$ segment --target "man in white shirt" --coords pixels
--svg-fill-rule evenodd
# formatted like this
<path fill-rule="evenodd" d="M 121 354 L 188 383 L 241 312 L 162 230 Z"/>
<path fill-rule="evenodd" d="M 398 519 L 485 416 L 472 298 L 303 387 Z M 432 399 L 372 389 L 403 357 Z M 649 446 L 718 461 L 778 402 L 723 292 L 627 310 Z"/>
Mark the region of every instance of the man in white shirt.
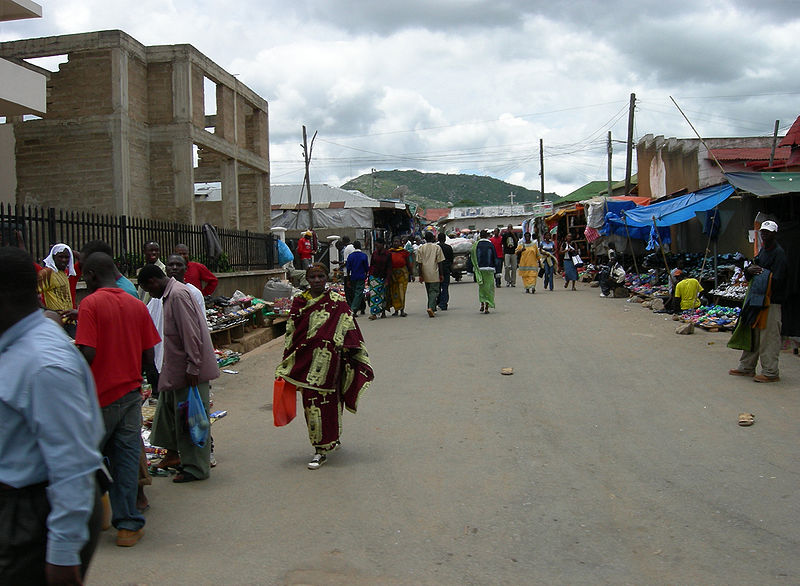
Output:
<path fill-rule="evenodd" d="M 440 289 L 440 284 L 443 278 L 442 267 L 444 256 L 442 249 L 435 243 L 435 239 L 433 233 L 428 231 L 425 234 L 426 243 L 420 246 L 416 252 L 416 259 L 419 269 L 419 279 L 421 283 L 425 283 L 428 301 L 427 304 L 427 312 L 430 318 L 435 317 Z"/>

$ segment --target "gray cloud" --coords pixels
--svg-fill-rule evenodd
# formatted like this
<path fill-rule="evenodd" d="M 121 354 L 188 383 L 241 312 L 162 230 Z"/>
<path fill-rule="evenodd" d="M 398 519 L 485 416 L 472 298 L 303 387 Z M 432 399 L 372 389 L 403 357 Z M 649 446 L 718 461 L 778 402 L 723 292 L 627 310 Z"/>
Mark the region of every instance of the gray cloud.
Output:
<path fill-rule="evenodd" d="M 451 172 L 463 170 L 519 179 L 527 187 L 538 188 L 538 139 L 545 139 L 546 189 L 566 193 L 591 179 L 605 179 L 604 139 L 609 129 L 617 140 L 625 137 L 628 94 L 638 94 L 635 134 L 693 135 L 667 96 L 674 95 L 705 136 L 742 136 L 770 133 L 776 117 L 785 128 L 797 117 L 800 62 L 795 46 L 800 33 L 796 2 L 725 0 L 712 5 L 689 0 L 650 0 L 553 2 L 522 0 L 410 0 L 403 3 L 301 0 L 291 2 L 241 0 L 235 4 L 201 0 L 190 4 L 142 0 L 135 6 L 119 0 L 64 0 L 44 4 L 45 19 L 3 24 L 2 40 L 119 28 L 146 44 L 190 43 L 269 101 L 273 176 L 283 181 L 299 181 L 302 164 L 298 148 L 301 124 L 319 132 L 314 179 L 338 184 L 372 167 Z M 624 161 L 619 144 L 615 156 L 615 178 L 621 178 Z"/>

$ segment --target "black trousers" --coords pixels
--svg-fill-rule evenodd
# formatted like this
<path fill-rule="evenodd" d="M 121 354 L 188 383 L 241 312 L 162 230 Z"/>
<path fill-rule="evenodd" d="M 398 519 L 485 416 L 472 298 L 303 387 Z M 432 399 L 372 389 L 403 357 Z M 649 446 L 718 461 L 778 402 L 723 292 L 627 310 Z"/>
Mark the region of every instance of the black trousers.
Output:
<path fill-rule="evenodd" d="M 21 488 L 0 490 L 0 585 L 46 585 L 45 574 L 47 539 L 47 516 L 51 512 L 46 492 L 46 483 Z M 95 490 L 95 506 L 89 521 L 89 540 L 80 552 L 81 566 L 81 576 L 85 575 L 96 547 L 101 528 L 102 518 L 102 509 L 99 490 Z"/>

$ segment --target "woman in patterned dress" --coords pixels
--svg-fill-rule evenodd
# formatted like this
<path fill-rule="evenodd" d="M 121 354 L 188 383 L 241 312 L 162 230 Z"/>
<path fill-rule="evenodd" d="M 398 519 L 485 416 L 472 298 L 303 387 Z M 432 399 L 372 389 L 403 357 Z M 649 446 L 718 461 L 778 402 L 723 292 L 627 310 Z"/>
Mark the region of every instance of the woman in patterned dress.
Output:
<path fill-rule="evenodd" d="M 369 319 L 374 320 L 380 315 L 381 319 L 386 317 L 386 287 L 391 271 L 391 253 L 385 248 L 385 241 L 381 238 L 375 239 L 375 249 L 372 254 L 370 262 L 369 284 L 370 290 L 370 314 Z"/>
<path fill-rule="evenodd" d="M 276 369 L 275 375 L 300 390 L 310 441 L 315 449 L 315 454 L 307 466 L 316 471 L 327 459 L 327 453 L 339 448 L 343 407 L 355 414 L 360 394 L 367 389 L 374 377 L 362 335 L 346 300 L 341 294 L 326 288 L 328 272 L 324 265 L 317 263 L 307 269 L 306 277 L 311 287 L 307 291 L 294 297 L 287 326 L 283 359 Z"/>

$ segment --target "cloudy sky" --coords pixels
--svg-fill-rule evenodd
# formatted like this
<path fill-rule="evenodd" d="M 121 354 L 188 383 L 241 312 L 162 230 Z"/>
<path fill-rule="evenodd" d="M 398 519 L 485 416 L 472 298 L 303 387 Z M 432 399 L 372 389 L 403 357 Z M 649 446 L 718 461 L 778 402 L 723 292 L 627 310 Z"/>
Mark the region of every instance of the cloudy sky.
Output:
<path fill-rule="evenodd" d="M 610 129 L 614 143 L 614 180 L 623 180 L 629 95 L 636 93 L 635 140 L 647 134 L 683 137 L 695 136 L 668 97 L 673 96 L 704 137 L 771 136 L 776 119 L 783 133 L 800 114 L 800 0 L 637 1 L 443 0 L 390 2 L 343 0 L 137 0 L 38 0 L 45 10 L 43 19 L 2 24 L 0 40 L 120 28 L 146 45 L 189 43 L 232 73 L 270 103 L 270 141 L 273 184 L 302 181 L 301 126 L 318 133 L 313 153 L 311 181 L 338 185 L 373 168 L 488 175 L 533 189 L 539 189 L 539 139 L 544 141 L 545 189 L 564 195 L 589 181 L 606 179 L 606 136 Z"/>

